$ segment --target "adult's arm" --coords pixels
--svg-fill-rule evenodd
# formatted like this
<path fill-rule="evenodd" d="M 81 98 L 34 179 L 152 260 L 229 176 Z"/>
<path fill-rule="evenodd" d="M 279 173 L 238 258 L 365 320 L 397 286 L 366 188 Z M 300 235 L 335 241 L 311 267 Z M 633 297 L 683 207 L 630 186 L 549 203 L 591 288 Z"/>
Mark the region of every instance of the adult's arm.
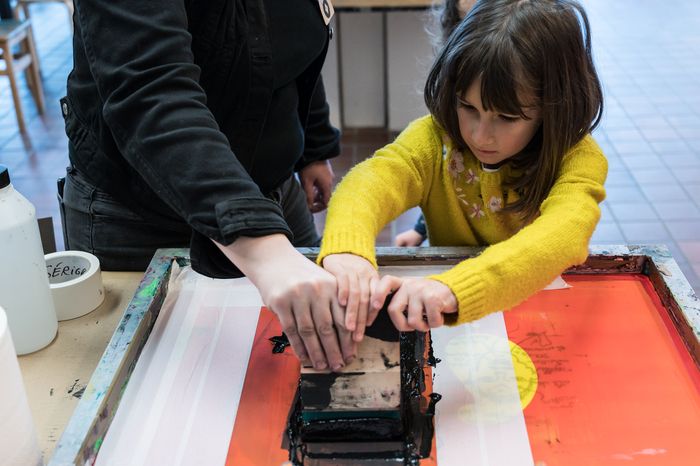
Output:
<path fill-rule="evenodd" d="M 286 331 L 300 337 L 292 338 L 295 350 L 300 357 L 309 357 L 317 367 L 342 365 L 343 361 L 338 339 L 332 325 L 333 299 L 310 302 L 309 292 L 321 290 L 325 295 L 336 296 L 333 280 L 324 279 L 322 270 L 303 258 L 280 233 L 290 234 L 279 205 L 265 198 L 233 153 L 206 104 L 206 95 L 198 82 L 200 70 L 194 63 L 184 3 L 176 0 L 122 0 L 117 2 L 75 0 L 77 28 L 102 104 L 102 114 L 120 152 L 159 196 L 181 215 L 196 232 L 209 238 L 219 245 L 228 259 L 239 267 L 258 287 L 264 300 L 278 316 Z M 221 2 L 232 11 L 221 11 L 222 18 L 233 14 L 234 2 Z"/>
<path fill-rule="evenodd" d="M 257 238 L 241 237 L 229 246 L 219 246 L 224 254 L 242 270 L 260 291 L 264 302 L 276 315 L 295 352 L 304 363 L 312 362 L 315 368 L 321 370 L 328 368 L 335 370 L 352 361 L 356 353 L 356 345 L 352 342 L 350 333 L 344 329 L 344 312 L 338 303 L 335 278 L 330 274 L 297 252 L 283 235 L 271 235 Z"/>
<path fill-rule="evenodd" d="M 120 152 L 159 196 L 175 210 L 194 230 L 221 244 L 229 244 L 241 235 L 258 236 L 276 233 L 290 234 L 278 204 L 265 198 L 234 154 L 206 104 L 206 94 L 199 84 L 200 68 L 194 64 L 191 35 L 187 30 L 187 15 L 183 0 L 121 0 L 115 3 L 96 0 L 75 0 L 76 30 L 84 47 L 89 67 L 102 102 L 102 114 Z M 234 15 L 235 11 L 221 11 L 222 15 Z M 222 2 L 233 10 L 232 2 Z"/>

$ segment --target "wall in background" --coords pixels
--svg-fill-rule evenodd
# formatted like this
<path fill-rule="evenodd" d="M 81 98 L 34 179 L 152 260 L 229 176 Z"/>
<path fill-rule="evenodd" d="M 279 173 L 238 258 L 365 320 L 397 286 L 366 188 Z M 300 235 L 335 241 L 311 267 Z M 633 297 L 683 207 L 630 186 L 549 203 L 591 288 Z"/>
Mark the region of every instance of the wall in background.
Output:
<path fill-rule="evenodd" d="M 432 49 L 426 29 L 426 12 L 339 12 L 334 19 L 334 38 L 331 42 L 323 73 L 333 123 L 338 126 L 342 124 L 345 128 L 386 127 L 392 130 L 401 130 L 412 120 L 427 113 L 422 96 L 422 90 L 433 55 Z"/>

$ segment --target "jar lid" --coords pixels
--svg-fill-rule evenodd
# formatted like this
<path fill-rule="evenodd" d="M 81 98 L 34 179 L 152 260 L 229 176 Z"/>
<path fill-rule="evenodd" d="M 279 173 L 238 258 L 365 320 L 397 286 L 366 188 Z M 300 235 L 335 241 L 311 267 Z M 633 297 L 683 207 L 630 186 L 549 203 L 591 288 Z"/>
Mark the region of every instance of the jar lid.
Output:
<path fill-rule="evenodd" d="M 0 165 L 0 189 L 7 187 L 10 183 L 10 179 L 9 172 L 7 167 L 1 164 Z"/>

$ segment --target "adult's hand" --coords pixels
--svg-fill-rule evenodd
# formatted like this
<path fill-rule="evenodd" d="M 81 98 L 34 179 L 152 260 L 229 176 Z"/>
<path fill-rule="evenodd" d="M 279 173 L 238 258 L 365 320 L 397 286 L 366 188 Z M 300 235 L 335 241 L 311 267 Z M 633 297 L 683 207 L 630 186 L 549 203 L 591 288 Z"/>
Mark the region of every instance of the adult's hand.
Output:
<path fill-rule="evenodd" d="M 444 323 L 444 314 L 458 312 L 458 303 L 456 297 L 449 287 L 439 281 L 426 278 L 402 278 L 386 275 L 377 283 L 372 298 L 372 305 L 373 309 L 379 309 L 388 295 L 393 291 L 395 292 L 387 309 L 391 319 L 398 331 L 411 331 L 416 330 L 425 332 L 432 328 L 441 327 Z"/>
<path fill-rule="evenodd" d="M 253 283 L 258 289 L 266 306 L 277 315 L 283 330 L 287 336 L 294 351 L 305 365 L 312 364 L 318 370 L 330 369 L 337 370 L 353 360 L 357 352 L 350 333 L 344 326 L 344 313 L 337 299 L 337 283 L 335 277 L 303 256 L 292 246 L 284 235 L 275 234 L 261 237 L 241 237 L 228 246 L 217 244 L 224 253 Z"/>
<path fill-rule="evenodd" d="M 353 339 L 356 343 L 362 340 L 367 323 L 373 321 L 376 316 L 378 309 L 373 312 L 370 306 L 370 298 L 375 285 L 378 280 L 378 275 L 377 271 L 368 260 L 359 255 L 345 254 L 332 254 L 323 258 L 323 267 L 336 277 L 338 285 L 338 300 L 341 306 L 345 306 L 345 326 L 348 330 L 353 332 Z"/>
<path fill-rule="evenodd" d="M 329 160 L 312 162 L 302 169 L 299 174 L 301 184 L 305 192 L 308 206 L 312 213 L 316 213 L 326 209 L 331 195 L 333 182 L 335 177 Z"/>

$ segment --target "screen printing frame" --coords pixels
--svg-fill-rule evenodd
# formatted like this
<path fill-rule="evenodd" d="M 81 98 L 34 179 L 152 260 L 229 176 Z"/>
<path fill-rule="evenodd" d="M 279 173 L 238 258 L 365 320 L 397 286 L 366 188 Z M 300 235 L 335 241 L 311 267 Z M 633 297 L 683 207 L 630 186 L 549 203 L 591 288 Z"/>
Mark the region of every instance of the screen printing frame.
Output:
<path fill-rule="evenodd" d="M 142 350 L 152 329 L 168 290 L 168 284 L 173 261 L 182 266 L 189 264 L 189 249 L 159 249 L 155 254 L 87 386 L 55 450 L 48 466 L 59 466 L 92 464 L 96 458 Z M 643 245 L 637 246 L 608 245 L 591 247 L 585 263 L 567 270 L 565 274 L 643 274 L 649 278 L 654 288 L 696 366 L 700 369 L 700 301 L 666 247 L 662 245 Z M 424 248 L 377 248 L 377 259 L 380 266 L 431 265 L 449 265 L 479 254 L 484 249 L 467 247 L 428 247 Z M 318 248 L 300 248 L 301 253 L 313 260 L 318 253 Z"/>

